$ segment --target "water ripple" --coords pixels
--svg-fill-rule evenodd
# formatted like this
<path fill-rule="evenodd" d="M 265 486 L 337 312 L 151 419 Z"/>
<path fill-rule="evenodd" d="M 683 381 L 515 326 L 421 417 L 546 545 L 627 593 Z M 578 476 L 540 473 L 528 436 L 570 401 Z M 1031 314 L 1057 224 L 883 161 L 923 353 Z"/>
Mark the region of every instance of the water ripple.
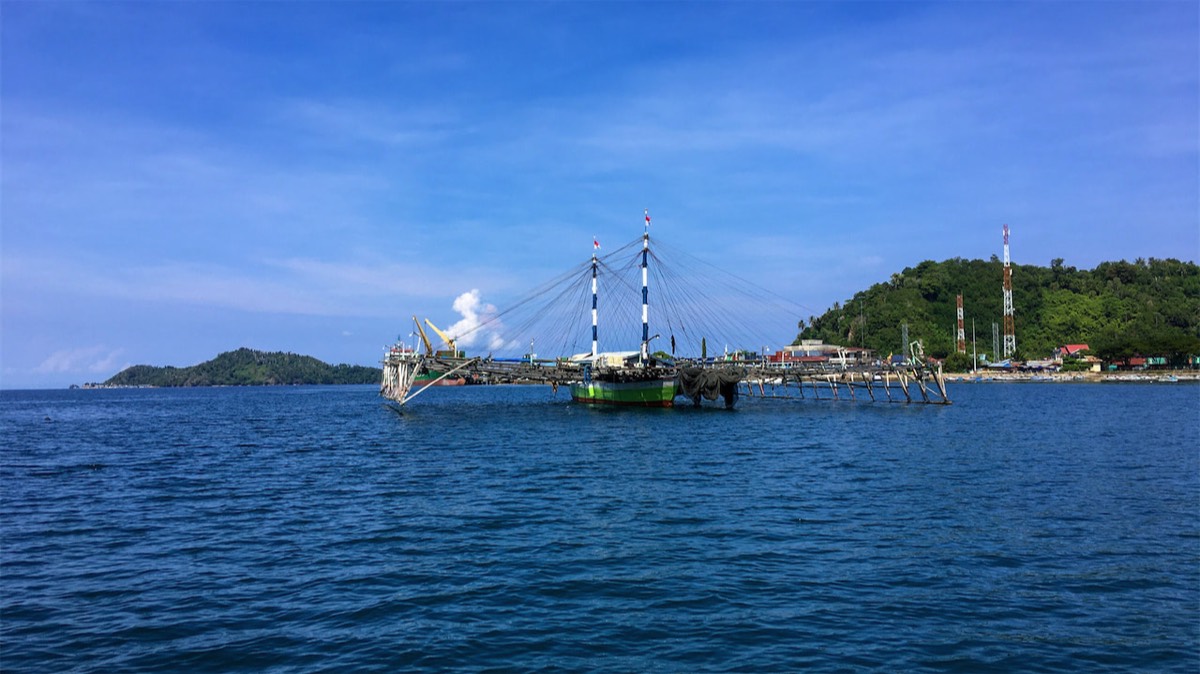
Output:
<path fill-rule="evenodd" d="M 0 524 L 0 661 L 5 671 L 597 671 L 859 671 L 1195 672 L 1200 666 L 1196 635 L 1200 630 L 1200 438 L 1195 424 L 1128 424 L 1119 420 L 1196 416 L 1195 387 L 1013 386 L 956 387 L 956 405 L 945 409 L 744 399 L 739 410 L 611 410 L 572 405 L 541 387 L 498 387 L 432 391 L 399 415 L 381 407 L 370 387 L 0 393 Z M 1072 429 L 1063 419 L 1089 419 L 1091 433 Z"/>

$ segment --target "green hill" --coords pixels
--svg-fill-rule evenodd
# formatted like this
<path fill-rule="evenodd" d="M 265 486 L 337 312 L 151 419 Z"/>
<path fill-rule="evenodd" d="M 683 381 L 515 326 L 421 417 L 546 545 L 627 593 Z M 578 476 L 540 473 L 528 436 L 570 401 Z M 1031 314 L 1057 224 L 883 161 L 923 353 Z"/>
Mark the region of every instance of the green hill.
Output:
<path fill-rule="evenodd" d="M 244 348 L 222 353 L 210 361 L 187 367 L 136 365 L 125 369 L 103 383 L 107 386 L 149 386 L 172 387 L 257 385 L 342 384 L 371 384 L 380 382 L 382 371 L 378 368 L 340 364 L 332 366 L 312 357 L 280 352 L 265 352 Z"/>
<path fill-rule="evenodd" d="M 1133 355 L 1164 355 L 1174 364 L 1181 364 L 1188 354 L 1200 354 L 1200 268 L 1194 262 L 1153 259 L 1102 263 L 1092 270 L 1079 270 L 1056 258 L 1048 268 L 1031 265 L 1011 265 L 1018 359 L 1048 357 L 1057 345 L 1087 343 L 1094 354 L 1109 361 Z M 970 353 L 971 322 L 974 318 L 978 352 L 992 356 L 992 323 L 1002 324 L 1002 264 L 994 255 L 990 261 L 955 258 L 941 262 L 925 261 L 859 293 L 822 314 L 801 323 L 798 339 L 823 339 L 828 343 L 871 348 L 881 354 L 902 353 L 901 324 L 908 323 L 910 340 L 921 339 L 927 354 L 941 358 L 955 351 L 956 294 L 963 293 L 966 336 Z"/>

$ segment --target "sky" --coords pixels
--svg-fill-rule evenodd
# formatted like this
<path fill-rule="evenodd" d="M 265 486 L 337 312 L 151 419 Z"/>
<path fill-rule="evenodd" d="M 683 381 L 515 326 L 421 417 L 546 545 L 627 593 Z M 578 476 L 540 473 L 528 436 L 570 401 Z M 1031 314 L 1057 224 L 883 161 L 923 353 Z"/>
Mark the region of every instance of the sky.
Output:
<path fill-rule="evenodd" d="M 461 324 L 590 258 L 593 239 L 614 247 L 640 237 L 645 208 L 653 215 L 652 235 L 795 301 L 812 315 L 923 260 L 1001 256 L 1001 226 L 1009 224 L 1014 263 L 1048 265 L 1055 257 L 1081 269 L 1118 258 L 1200 258 L 1200 6 L 1195 2 L 458 2 L 1 2 L 0 7 L 0 388 L 46 388 L 106 379 L 131 364 L 188 366 L 240 347 L 308 354 L 330 363 L 377 365 L 386 344 L 410 334 L 414 314 L 444 326 Z"/>

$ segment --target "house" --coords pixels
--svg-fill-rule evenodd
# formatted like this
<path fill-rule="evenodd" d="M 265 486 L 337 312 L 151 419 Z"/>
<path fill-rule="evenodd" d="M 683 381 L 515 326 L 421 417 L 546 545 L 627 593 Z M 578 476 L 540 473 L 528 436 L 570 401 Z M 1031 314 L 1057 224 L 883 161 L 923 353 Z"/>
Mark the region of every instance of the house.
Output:
<path fill-rule="evenodd" d="M 1163 355 L 1156 355 L 1152 356 L 1133 356 L 1128 358 L 1110 361 L 1105 369 L 1110 371 L 1115 370 L 1165 370 L 1170 368 L 1171 364 L 1170 357 Z"/>
<path fill-rule="evenodd" d="M 1061 361 L 1067 358 L 1078 358 L 1082 356 L 1081 352 L 1089 350 L 1088 344 L 1068 344 L 1063 346 L 1057 347 L 1054 351 L 1054 356 L 1055 360 Z"/>
<path fill-rule="evenodd" d="M 772 364 L 776 364 L 782 367 L 790 367 L 794 364 L 799 365 L 810 365 L 827 363 L 831 360 L 829 356 L 821 355 L 815 356 L 797 355 L 793 352 L 785 350 L 781 350 L 773 354 L 767 356 L 767 361 Z"/>
<path fill-rule="evenodd" d="M 839 365 L 846 365 L 867 362 L 874 359 L 873 350 L 856 347 L 849 347 L 831 344 L 826 344 L 821 340 L 805 339 L 800 344 L 786 346 L 769 359 L 775 362 L 832 362 Z M 823 361 L 805 361 L 800 358 L 823 358 Z"/>
<path fill-rule="evenodd" d="M 1145 370 L 1147 367 L 1147 358 L 1139 356 L 1135 356 L 1124 359 L 1111 361 L 1108 366 L 1108 370 Z"/>

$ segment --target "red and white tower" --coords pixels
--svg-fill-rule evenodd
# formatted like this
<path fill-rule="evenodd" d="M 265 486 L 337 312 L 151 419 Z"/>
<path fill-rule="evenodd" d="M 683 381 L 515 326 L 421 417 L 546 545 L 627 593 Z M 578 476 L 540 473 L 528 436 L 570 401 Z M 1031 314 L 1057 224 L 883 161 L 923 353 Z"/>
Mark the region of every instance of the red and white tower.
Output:
<path fill-rule="evenodd" d="M 1003 348 L 1002 353 L 1004 358 L 1010 358 L 1017 350 L 1016 342 L 1013 301 L 1012 294 L 1012 284 L 1009 247 L 1009 229 L 1007 223 L 1003 227 Z"/>
<path fill-rule="evenodd" d="M 958 293 L 957 298 L 957 352 L 965 354 L 965 333 L 964 318 L 963 295 Z"/>

